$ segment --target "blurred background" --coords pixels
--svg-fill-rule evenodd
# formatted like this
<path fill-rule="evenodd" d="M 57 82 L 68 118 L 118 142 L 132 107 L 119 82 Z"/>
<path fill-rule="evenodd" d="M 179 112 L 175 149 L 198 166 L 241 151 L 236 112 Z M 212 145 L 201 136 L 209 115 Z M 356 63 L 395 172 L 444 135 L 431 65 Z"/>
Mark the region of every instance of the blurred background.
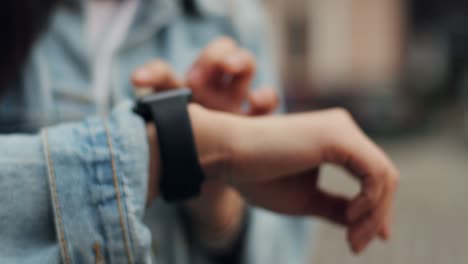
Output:
<path fill-rule="evenodd" d="M 468 118 L 468 0 L 415 0 L 264 0 L 268 13 L 275 46 L 275 55 L 286 92 L 288 111 L 293 112 L 341 105 L 351 111 L 358 122 L 389 154 L 396 162 L 401 171 L 401 184 L 397 199 L 394 233 L 390 244 L 375 243 L 361 256 L 354 258 L 346 247 L 344 230 L 321 222 L 312 258 L 313 263 L 468 263 Z M 340 171 L 331 167 L 326 169 L 323 186 L 351 193 L 357 192 L 357 186 Z"/>

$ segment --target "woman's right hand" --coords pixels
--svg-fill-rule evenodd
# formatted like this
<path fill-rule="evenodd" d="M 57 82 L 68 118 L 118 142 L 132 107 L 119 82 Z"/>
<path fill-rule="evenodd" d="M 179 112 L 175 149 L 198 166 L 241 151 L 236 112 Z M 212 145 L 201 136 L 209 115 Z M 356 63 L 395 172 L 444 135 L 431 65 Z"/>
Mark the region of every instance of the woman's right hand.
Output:
<path fill-rule="evenodd" d="M 249 90 L 257 67 L 253 54 L 241 47 L 232 39 L 228 37 L 219 37 L 211 42 L 204 48 L 187 73 L 185 79 L 178 76 L 167 62 L 157 59 L 151 61 L 135 69 L 131 77 L 132 82 L 138 95 L 174 89 L 186 86 L 192 90 L 193 98 L 195 102 L 209 109 L 240 114 L 255 115 L 265 115 L 275 111 L 279 103 L 278 95 L 273 87 L 263 86 L 253 90 Z M 244 111 L 241 106 L 248 101 L 249 109 Z"/>
<path fill-rule="evenodd" d="M 398 171 L 382 150 L 363 133 L 345 110 L 337 109 L 282 116 L 254 117 L 244 117 L 207 110 L 197 105 L 190 105 L 190 113 L 200 159 L 208 179 L 221 177 L 225 182 L 234 187 L 252 204 L 283 214 L 309 216 L 318 216 L 347 227 L 347 236 L 352 250 L 356 253 L 360 252 L 377 236 L 387 240 L 390 235 L 393 199 L 399 179 Z M 332 194 L 319 189 L 318 185 L 319 169 L 324 163 L 333 163 L 346 169 L 361 185 L 361 192 L 351 199 L 337 194 Z"/>

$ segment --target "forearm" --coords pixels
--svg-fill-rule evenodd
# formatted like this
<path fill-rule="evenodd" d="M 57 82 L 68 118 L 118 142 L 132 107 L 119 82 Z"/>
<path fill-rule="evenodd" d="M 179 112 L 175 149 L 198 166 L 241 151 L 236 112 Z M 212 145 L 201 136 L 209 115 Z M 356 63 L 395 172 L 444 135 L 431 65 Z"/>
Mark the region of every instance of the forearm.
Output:
<path fill-rule="evenodd" d="M 207 110 L 193 104 L 189 110 L 200 161 L 207 177 L 207 182 L 218 180 L 242 193 L 243 197 L 253 204 L 280 213 L 294 215 L 312 215 L 319 216 L 338 224 L 346 225 L 350 243 L 354 252 L 360 252 L 378 231 L 380 236 L 387 237 L 389 232 L 392 198 L 398 182 L 398 171 L 382 150 L 369 139 L 358 127 L 347 112 L 341 109 L 335 109 L 277 117 L 243 117 Z M 351 200 L 346 197 L 330 194 L 318 187 L 319 167 L 328 161 L 344 168 L 361 180 L 361 190 L 357 196 Z M 365 239 L 361 234 L 373 234 Z M 369 214 L 379 216 L 369 218 Z"/>

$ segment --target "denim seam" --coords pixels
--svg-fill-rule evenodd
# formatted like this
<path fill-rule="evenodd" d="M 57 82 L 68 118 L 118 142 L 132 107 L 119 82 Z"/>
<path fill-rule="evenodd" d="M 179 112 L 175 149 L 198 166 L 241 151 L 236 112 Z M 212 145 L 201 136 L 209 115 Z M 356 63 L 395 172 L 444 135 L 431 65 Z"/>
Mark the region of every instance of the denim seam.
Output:
<path fill-rule="evenodd" d="M 38 75 L 39 85 L 41 87 L 41 91 L 43 91 L 41 95 L 41 97 L 46 96 L 47 98 L 42 102 L 43 106 L 47 107 L 47 111 L 53 112 L 50 110 L 53 106 L 52 102 L 53 100 L 51 93 L 51 85 L 50 70 L 47 64 L 43 54 L 42 54 L 38 52 L 35 57 L 36 57 L 36 62 L 34 66 L 38 71 Z M 51 123 L 51 118 L 49 117 L 45 119 L 47 125 Z"/>
<path fill-rule="evenodd" d="M 48 176 L 52 199 L 53 207 L 55 215 L 56 224 L 57 232 L 60 244 L 61 252 L 63 258 L 66 264 L 70 264 L 71 260 L 66 241 L 64 228 L 63 224 L 62 217 L 60 210 L 60 205 L 57 193 L 57 188 L 55 178 L 56 177 L 54 167 L 53 161 L 51 157 L 50 152 L 48 138 L 48 130 L 43 128 L 42 135 L 43 143 L 45 155 L 47 159 Z"/>
<path fill-rule="evenodd" d="M 95 264 L 106 264 L 104 257 L 102 253 L 101 246 L 98 242 L 95 242 L 93 245 L 94 252 L 95 256 Z"/>
<path fill-rule="evenodd" d="M 122 199 L 120 191 L 118 178 L 117 175 L 116 162 L 114 153 L 113 146 L 110 134 L 110 130 L 107 122 L 104 122 L 105 130 L 106 130 L 107 142 L 109 150 L 111 157 L 111 161 L 113 177 L 114 187 L 116 192 L 116 196 L 119 213 L 120 223 L 126 252 L 129 263 L 134 263 L 130 248 L 128 234 L 125 222 L 124 214 L 122 204 Z"/>

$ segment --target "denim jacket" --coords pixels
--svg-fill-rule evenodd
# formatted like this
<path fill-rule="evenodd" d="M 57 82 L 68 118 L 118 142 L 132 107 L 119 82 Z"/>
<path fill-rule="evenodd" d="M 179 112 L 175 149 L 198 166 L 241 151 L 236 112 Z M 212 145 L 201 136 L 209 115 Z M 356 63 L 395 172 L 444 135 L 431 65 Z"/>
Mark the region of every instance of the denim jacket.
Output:
<path fill-rule="evenodd" d="M 144 0 L 131 27 L 129 35 L 113 58 L 110 114 L 105 117 L 95 116 L 97 107 L 92 95 L 90 62 L 92 55 L 85 40 L 82 9 L 62 6 L 55 12 L 49 28 L 38 41 L 20 77 L 14 82 L 0 101 L 0 234 L 0 263 L 210 263 L 210 259 L 192 243 L 185 229 L 176 206 L 157 201 L 149 209 L 145 208 L 148 166 L 148 149 L 143 121 L 131 111 L 133 90 L 128 77 L 133 69 L 153 58 L 161 58 L 168 61 L 178 73 L 184 73 L 205 45 L 217 36 L 230 34 L 257 55 L 259 72 L 256 83 L 274 84 L 275 76 L 264 43 L 259 4 L 251 0 L 237 0 L 237 10 L 202 10 L 202 18 L 193 18 L 182 15 L 176 0 Z M 309 235 L 310 225 L 303 220 L 278 216 L 260 209 L 250 209 L 248 228 L 243 242 L 242 259 L 244 263 L 304 263 L 310 252 Z M 238 18 L 227 19 L 232 11 Z"/>

